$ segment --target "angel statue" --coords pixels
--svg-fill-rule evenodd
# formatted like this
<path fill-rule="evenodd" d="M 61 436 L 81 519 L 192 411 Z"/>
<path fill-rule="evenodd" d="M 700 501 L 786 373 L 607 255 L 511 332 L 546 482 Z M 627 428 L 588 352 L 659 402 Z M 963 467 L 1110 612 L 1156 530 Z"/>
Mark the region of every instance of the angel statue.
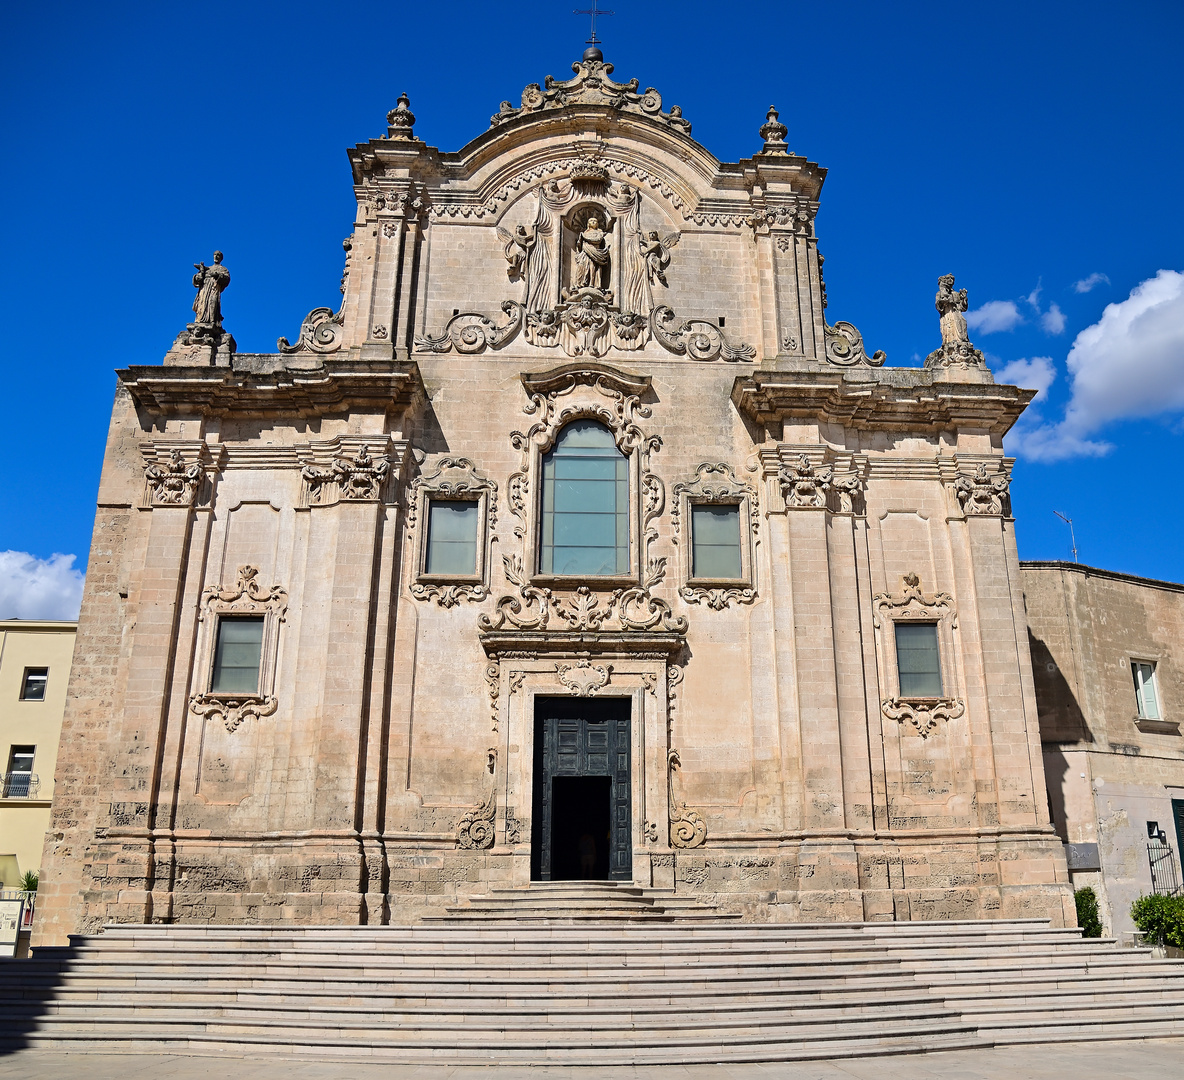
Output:
<path fill-rule="evenodd" d="M 588 219 L 585 228 L 575 239 L 575 263 L 574 286 L 576 290 L 587 288 L 607 292 L 611 276 L 611 257 L 608 241 L 608 234 L 601 226 L 601 219 L 593 213 Z"/>
<path fill-rule="evenodd" d="M 639 234 L 639 242 L 650 284 L 659 283 L 664 287 L 668 287 L 665 271 L 671 262 L 670 252 L 681 240 L 681 232 L 674 232 L 660 238 L 656 231 L 650 231 L 647 236 Z"/>
<path fill-rule="evenodd" d="M 954 290 L 955 275 L 942 275 L 939 279 L 939 288 L 936 297 L 935 304 L 940 316 L 940 330 L 943 346 L 953 346 L 969 342 L 967 322 L 963 314 L 968 308 L 967 289 Z"/>
<path fill-rule="evenodd" d="M 549 230 L 544 222 L 537 222 L 532 229 L 520 223 L 512 233 L 501 226 L 497 226 L 497 234 L 503 245 L 504 256 L 509 264 L 508 273 L 510 280 L 524 280 L 524 306 L 527 311 L 533 312 L 546 309 L 549 305 L 550 254 L 546 242 L 542 238 Z"/>

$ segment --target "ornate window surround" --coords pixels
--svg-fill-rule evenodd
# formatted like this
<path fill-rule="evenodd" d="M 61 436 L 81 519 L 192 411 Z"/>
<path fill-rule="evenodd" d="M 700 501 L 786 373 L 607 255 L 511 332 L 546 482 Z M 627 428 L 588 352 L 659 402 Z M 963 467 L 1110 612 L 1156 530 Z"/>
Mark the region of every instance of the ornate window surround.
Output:
<path fill-rule="evenodd" d="M 704 603 L 714 610 L 721 610 L 731 603 L 750 604 L 756 599 L 755 547 L 758 542 L 759 518 L 759 496 L 755 488 L 737 479 L 732 468 L 725 463 L 703 462 L 696 466 L 695 480 L 675 484 L 672 490 L 674 502 L 671 513 L 674 543 L 680 548 L 680 596 L 688 603 Z M 741 561 L 741 577 L 725 579 L 695 578 L 693 572 L 692 506 L 710 504 L 739 506 L 739 538 Z M 685 543 L 680 543 L 685 523 Z"/>
<path fill-rule="evenodd" d="M 288 601 L 287 591 L 277 584 L 265 590 L 258 581 L 258 568 L 250 565 L 238 566 L 235 586 L 224 588 L 217 584 L 209 586 L 203 591 L 199 608 L 199 631 L 195 668 L 204 690 L 191 695 L 189 707 L 191 711 L 204 717 L 221 715 L 228 731 L 233 733 L 248 716 L 260 717 L 274 714 L 279 704 L 274 692 L 277 667 L 280 625 L 285 621 Z M 264 623 L 257 689 L 255 693 L 211 691 L 218 624 L 222 616 L 263 615 Z"/>
<path fill-rule="evenodd" d="M 911 722 L 921 738 L 927 738 L 936 727 L 939 719 L 951 720 L 962 716 L 965 710 L 964 701 L 955 694 L 959 685 L 954 636 L 957 627 L 957 615 L 952 596 L 945 592 L 924 593 L 918 573 L 903 574 L 900 593 L 877 593 L 872 600 L 873 624 L 876 634 L 882 712 L 886 718 Z M 943 693 L 941 697 L 901 696 L 895 627 L 898 623 L 927 623 L 937 626 L 938 651 Z"/>
<path fill-rule="evenodd" d="M 651 385 L 649 376 L 635 376 L 595 362 L 568 364 L 538 375 L 525 373 L 520 377 L 530 400 L 522 411 L 539 419 L 526 431 L 513 431 L 510 442 L 522 455 L 522 467 L 509 478 L 510 511 L 519 519 L 513 533 L 524 542 L 523 562 L 532 584 L 570 588 L 586 587 L 598 591 L 637 585 L 648 566 L 648 545 L 658 535 L 650 523 L 665 510 L 665 484 L 649 470 L 650 456 L 661 448 L 661 437 L 645 433 L 637 421 L 651 417 L 651 409 L 640 401 Z M 630 489 L 630 568 L 628 574 L 585 576 L 552 575 L 539 572 L 541 529 L 541 481 L 543 456 L 552 449 L 564 427 L 578 419 L 593 419 L 609 429 L 620 452 L 627 458 Z"/>
<path fill-rule="evenodd" d="M 437 462 L 433 471 L 416 477 L 412 482 L 408 504 L 406 537 L 414 546 L 413 580 L 409 587 L 412 596 L 419 600 L 434 598 L 441 607 L 451 608 L 463 600 L 478 602 L 489 597 L 489 551 L 497 521 L 498 484 L 479 471 L 469 458 L 445 456 Z M 427 569 L 428 515 L 430 503 L 441 501 L 477 502 L 478 507 L 475 572 L 470 575 L 428 574 Z"/>

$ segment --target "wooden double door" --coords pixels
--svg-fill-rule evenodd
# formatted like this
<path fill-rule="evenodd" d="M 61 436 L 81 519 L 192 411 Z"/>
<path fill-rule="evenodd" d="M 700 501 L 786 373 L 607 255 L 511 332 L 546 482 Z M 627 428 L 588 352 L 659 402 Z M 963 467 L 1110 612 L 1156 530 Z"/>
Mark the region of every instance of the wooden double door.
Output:
<path fill-rule="evenodd" d="M 631 880 L 632 828 L 630 728 L 630 699 L 535 698 L 534 789 L 532 823 L 532 880 Z"/>

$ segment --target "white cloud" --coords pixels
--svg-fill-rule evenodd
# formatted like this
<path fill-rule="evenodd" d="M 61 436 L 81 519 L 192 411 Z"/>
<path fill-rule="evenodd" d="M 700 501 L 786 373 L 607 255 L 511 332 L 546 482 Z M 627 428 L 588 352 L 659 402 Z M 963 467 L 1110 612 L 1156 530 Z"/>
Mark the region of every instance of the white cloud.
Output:
<path fill-rule="evenodd" d="M 1037 402 L 1046 398 L 1048 389 L 1055 380 L 1057 372 L 1052 357 L 1035 357 L 1031 359 L 1020 359 L 1012 361 L 994 372 L 996 382 L 1015 385 L 1025 388 L 1035 388 L 1038 392 L 1033 401 Z"/>
<path fill-rule="evenodd" d="M 1076 292 L 1080 294 L 1089 292 L 1098 285 L 1104 283 L 1110 285 L 1110 280 L 1107 275 L 1099 272 L 1093 272 L 1085 278 L 1074 283 L 1074 288 Z"/>
<path fill-rule="evenodd" d="M 1038 315 L 1041 312 L 1039 299 L 1042 288 L 1042 279 L 1038 279 L 1037 285 L 1031 293 L 1025 299 L 1026 301 Z"/>
<path fill-rule="evenodd" d="M 986 334 L 1012 330 L 1025 321 L 1014 302 L 993 300 L 966 314 L 967 323 L 970 329 Z"/>
<path fill-rule="evenodd" d="M 1117 421 L 1155 416 L 1184 410 L 1184 273 L 1161 269 L 1156 276 L 1139 284 L 1124 301 L 1107 305 L 1099 321 L 1078 333 L 1066 361 L 1071 380 L 1071 397 L 1062 421 L 1017 430 L 1009 439 L 1010 448 L 1033 459 L 1051 461 L 1082 455 L 1100 456 L 1110 451 L 1111 445 L 1093 438 L 1105 425 Z"/>
<path fill-rule="evenodd" d="M 1055 302 L 1050 305 L 1049 310 L 1041 315 L 1041 327 L 1047 334 L 1056 335 L 1063 333 L 1066 325 L 1066 317 Z"/>
<path fill-rule="evenodd" d="M 84 580 L 83 574 L 73 567 L 75 556 L 55 553 L 46 561 L 23 551 L 0 551 L 0 619 L 51 620 L 75 620 L 78 616 Z"/>

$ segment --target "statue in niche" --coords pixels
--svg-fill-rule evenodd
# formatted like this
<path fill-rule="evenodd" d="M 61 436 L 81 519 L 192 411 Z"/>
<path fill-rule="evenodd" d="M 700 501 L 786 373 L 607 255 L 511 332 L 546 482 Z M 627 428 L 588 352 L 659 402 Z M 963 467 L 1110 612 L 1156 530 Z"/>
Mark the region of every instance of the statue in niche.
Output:
<path fill-rule="evenodd" d="M 222 318 L 220 304 L 220 296 L 230 283 L 230 272 L 222 265 L 223 255 L 222 251 L 214 251 L 214 266 L 207 266 L 203 262 L 193 265 L 197 272 L 193 277 L 193 285 L 198 291 L 192 309 L 195 315 L 194 328 L 209 333 L 222 331 Z"/>
<path fill-rule="evenodd" d="M 968 308 L 967 290 L 963 288 L 955 292 L 954 287 L 955 279 L 954 275 L 944 275 L 939 278 L 939 288 L 936 296 L 935 305 L 940 317 L 940 330 L 943 347 L 956 347 L 962 343 L 969 344 L 967 321 L 963 314 Z"/>
<path fill-rule="evenodd" d="M 584 230 L 577 235 L 574 246 L 574 263 L 573 286 L 574 290 L 593 289 L 608 293 L 611 276 L 611 257 L 608 232 L 601 225 L 601 218 L 595 212 L 588 217 Z"/>

